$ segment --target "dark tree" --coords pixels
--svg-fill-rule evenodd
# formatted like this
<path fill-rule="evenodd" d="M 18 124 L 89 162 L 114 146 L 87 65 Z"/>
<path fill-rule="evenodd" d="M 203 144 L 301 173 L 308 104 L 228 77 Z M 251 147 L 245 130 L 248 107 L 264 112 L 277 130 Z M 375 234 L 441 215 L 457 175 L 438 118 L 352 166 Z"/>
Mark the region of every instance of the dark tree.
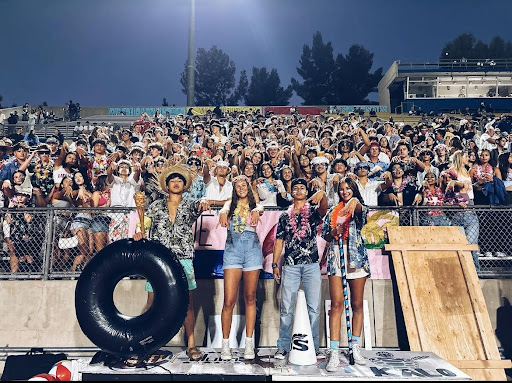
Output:
<path fill-rule="evenodd" d="M 48 107 L 48 103 L 45 101 L 44 100 L 42 106 L 44 107 Z"/>
<path fill-rule="evenodd" d="M 266 67 L 259 68 L 253 67 L 252 72 L 251 80 L 245 100 L 246 105 L 250 106 L 265 105 L 273 106 L 282 105 L 288 105 L 289 99 L 291 98 L 293 91 L 290 84 L 286 89 L 281 86 L 279 76 L 276 69 L 272 69 L 270 73 L 268 73 Z"/>
<path fill-rule="evenodd" d="M 227 105 L 227 101 L 233 96 L 235 85 L 235 65 L 228 55 L 214 45 L 210 50 L 206 51 L 203 47 L 198 49 L 195 63 L 195 79 L 194 83 L 195 91 L 195 104 L 204 106 L 213 105 Z M 188 59 L 184 71 L 181 75 L 180 81 L 182 85 L 182 92 L 187 95 L 187 82 L 188 76 L 187 71 Z"/>
<path fill-rule="evenodd" d="M 0 94 L 0 108 L 2 108 L 1 101 L 2 103 L 3 98 L 2 94 L 1 96 Z"/>
<path fill-rule="evenodd" d="M 240 74 L 239 81 L 238 85 L 235 90 L 231 97 L 227 99 L 227 105 L 238 105 L 239 100 L 244 100 L 247 94 L 248 90 L 248 85 L 249 87 L 248 80 L 246 70 L 242 70 Z"/>
<path fill-rule="evenodd" d="M 292 85 L 297 94 L 304 99 L 303 105 L 363 104 L 369 104 L 367 97 L 369 93 L 376 92 L 378 83 L 382 77 L 382 68 L 378 68 L 374 73 L 370 73 L 373 63 L 373 55 L 362 46 L 356 45 L 351 46 L 346 57 L 340 54 L 334 60 L 332 42 L 324 43 L 320 32 L 316 32 L 313 37 L 313 43 L 312 48 L 304 45 L 299 67 L 297 71 L 304 81 L 302 85 L 292 77 Z"/>
<path fill-rule="evenodd" d="M 341 54 L 338 55 L 336 61 L 336 70 L 334 74 L 333 89 L 333 98 L 330 103 L 337 104 L 368 104 L 369 100 L 367 99 L 368 93 L 377 92 L 377 86 L 382 76 L 382 68 L 378 68 L 373 74 L 370 71 L 373 65 L 373 54 L 360 45 L 353 45 L 349 48 L 349 52 L 345 57 Z"/>
<path fill-rule="evenodd" d="M 291 79 L 293 89 L 300 97 L 304 99 L 303 105 L 323 105 L 330 104 L 332 91 L 332 78 L 336 64 L 333 55 L 333 50 L 331 42 L 324 43 L 320 32 L 316 32 L 313 36 L 313 43 L 311 49 L 306 43 L 303 47 L 303 51 L 299 62 L 300 66 L 296 70 L 303 80 L 302 84 L 294 78 Z"/>
<path fill-rule="evenodd" d="M 162 106 L 168 106 L 168 103 L 165 97 L 164 97 L 162 102 Z"/>
<path fill-rule="evenodd" d="M 476 41 L 476 38 L 471 34 L 465 33 L 460 35 L 453 40 L 445 44 L 441 53 L 440 59 L 459 60 L 463 58 L 470 59 L 501 59 L 512 58 L 512 41 L 505 41 L 502 37 L 496 36 L 487 44 L 481 41 Z"/>

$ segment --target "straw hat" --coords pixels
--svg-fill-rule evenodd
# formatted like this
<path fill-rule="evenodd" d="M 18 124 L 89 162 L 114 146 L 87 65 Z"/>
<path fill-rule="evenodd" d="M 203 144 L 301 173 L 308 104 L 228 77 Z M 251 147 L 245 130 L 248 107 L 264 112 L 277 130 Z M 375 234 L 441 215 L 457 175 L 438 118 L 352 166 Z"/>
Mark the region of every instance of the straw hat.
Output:
<path fill-rule="evenodd" d="M 159 185 L 163 191 L 168 192 L 168 187 L 167 185 L 168 177 L 173 174 L 178 174 L 182 176 L 185 180 L 184 191 L 187 191 L 190 187 L 192 183 L 192 178 L 189 169 L 182 165 L 172 165 L 163 169 L 158 179 Z"/>

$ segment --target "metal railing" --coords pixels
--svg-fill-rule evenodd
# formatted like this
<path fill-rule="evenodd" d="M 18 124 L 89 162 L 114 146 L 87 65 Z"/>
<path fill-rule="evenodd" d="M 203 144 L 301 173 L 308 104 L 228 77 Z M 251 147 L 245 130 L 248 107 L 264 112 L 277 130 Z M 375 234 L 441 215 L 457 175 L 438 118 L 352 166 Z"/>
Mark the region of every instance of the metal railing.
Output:
<path fill-rule="evenodd" d="M 441 70 L 446 69 L 483 70 L 487 71 L 498 70 L 512 70 L 512 59 L 451 59 L 442 59 L 437 62 L 425 62 L 421 63 L 409 62 L 398 62 L 398 66 L 399 70 Z"/>
<path fill-rule="evenodd" d="M 134 209 L 124 208 L 90 208 L 86 209 L 28 208 L 26 209 L 0 209 L 1 236 L 0 263 L 0 279 L 48 279 L 77 278 L 85 265 L 95 254 L 110 242 L 127 237 L 133 230 L 137 215 Z M 477 243 L 481 251 L 473 253 L 480 266 L 478 271 L 479 277 L 490 278 L 512 278 L 512 206 L 471 206 L 464 209 L 457 207 L 442 207 L 433 209 L 426 206 L 421 207 L 372 207 L 371 210 L 388 210 L 398 214 L 400 226 L 460 226 L 467 236 L 469 243 Z M 267 208 L 267 210 L 275 210 L 279 208 Z"/>

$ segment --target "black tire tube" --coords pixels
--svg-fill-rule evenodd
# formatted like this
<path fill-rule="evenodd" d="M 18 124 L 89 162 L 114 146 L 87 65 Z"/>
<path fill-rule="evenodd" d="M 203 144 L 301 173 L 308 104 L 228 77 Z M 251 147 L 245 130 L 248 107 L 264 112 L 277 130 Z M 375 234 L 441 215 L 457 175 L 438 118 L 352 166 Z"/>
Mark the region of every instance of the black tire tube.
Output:
<path fill-rule="evenodd" d="M 159 242 L 145 239 L 138 241 L 124 239 L 109 244 L 91 259 L 82 272 L 77 282 L 75 293 L 75 305 L 77 320 L 84 334 L 97 346 L 106 352 L 126 359 L 135 356 L 147 356 L 169 342 L 180 329 L 186 316 L 189 304 L 189 294 L 188 283 L 182 266 L 175 254 Z M 153 305 L 144 313 L 135 317 L 124 315 L 114 306 L 113 293 L 118 282 L 123 278 L 131 275 L 141 275 L 151 283 L 154 293 Z"/>

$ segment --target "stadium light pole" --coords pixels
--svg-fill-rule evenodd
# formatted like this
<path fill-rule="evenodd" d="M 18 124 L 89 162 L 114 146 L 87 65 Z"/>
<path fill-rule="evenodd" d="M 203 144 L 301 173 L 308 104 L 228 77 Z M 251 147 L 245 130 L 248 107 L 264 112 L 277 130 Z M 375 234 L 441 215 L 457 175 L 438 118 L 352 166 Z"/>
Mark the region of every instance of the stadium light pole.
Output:
<path fill-rule="evenodd" d="M 194 45 L 195 19 L 195 0 L 191 0 L 191 8 L 189 28 L 188 53 L 188 57 L 187 76 L 188 80 L 187 89 L 187 106 L 195 106 L 194 97 L 194 86 L 195 68 Z"/>

